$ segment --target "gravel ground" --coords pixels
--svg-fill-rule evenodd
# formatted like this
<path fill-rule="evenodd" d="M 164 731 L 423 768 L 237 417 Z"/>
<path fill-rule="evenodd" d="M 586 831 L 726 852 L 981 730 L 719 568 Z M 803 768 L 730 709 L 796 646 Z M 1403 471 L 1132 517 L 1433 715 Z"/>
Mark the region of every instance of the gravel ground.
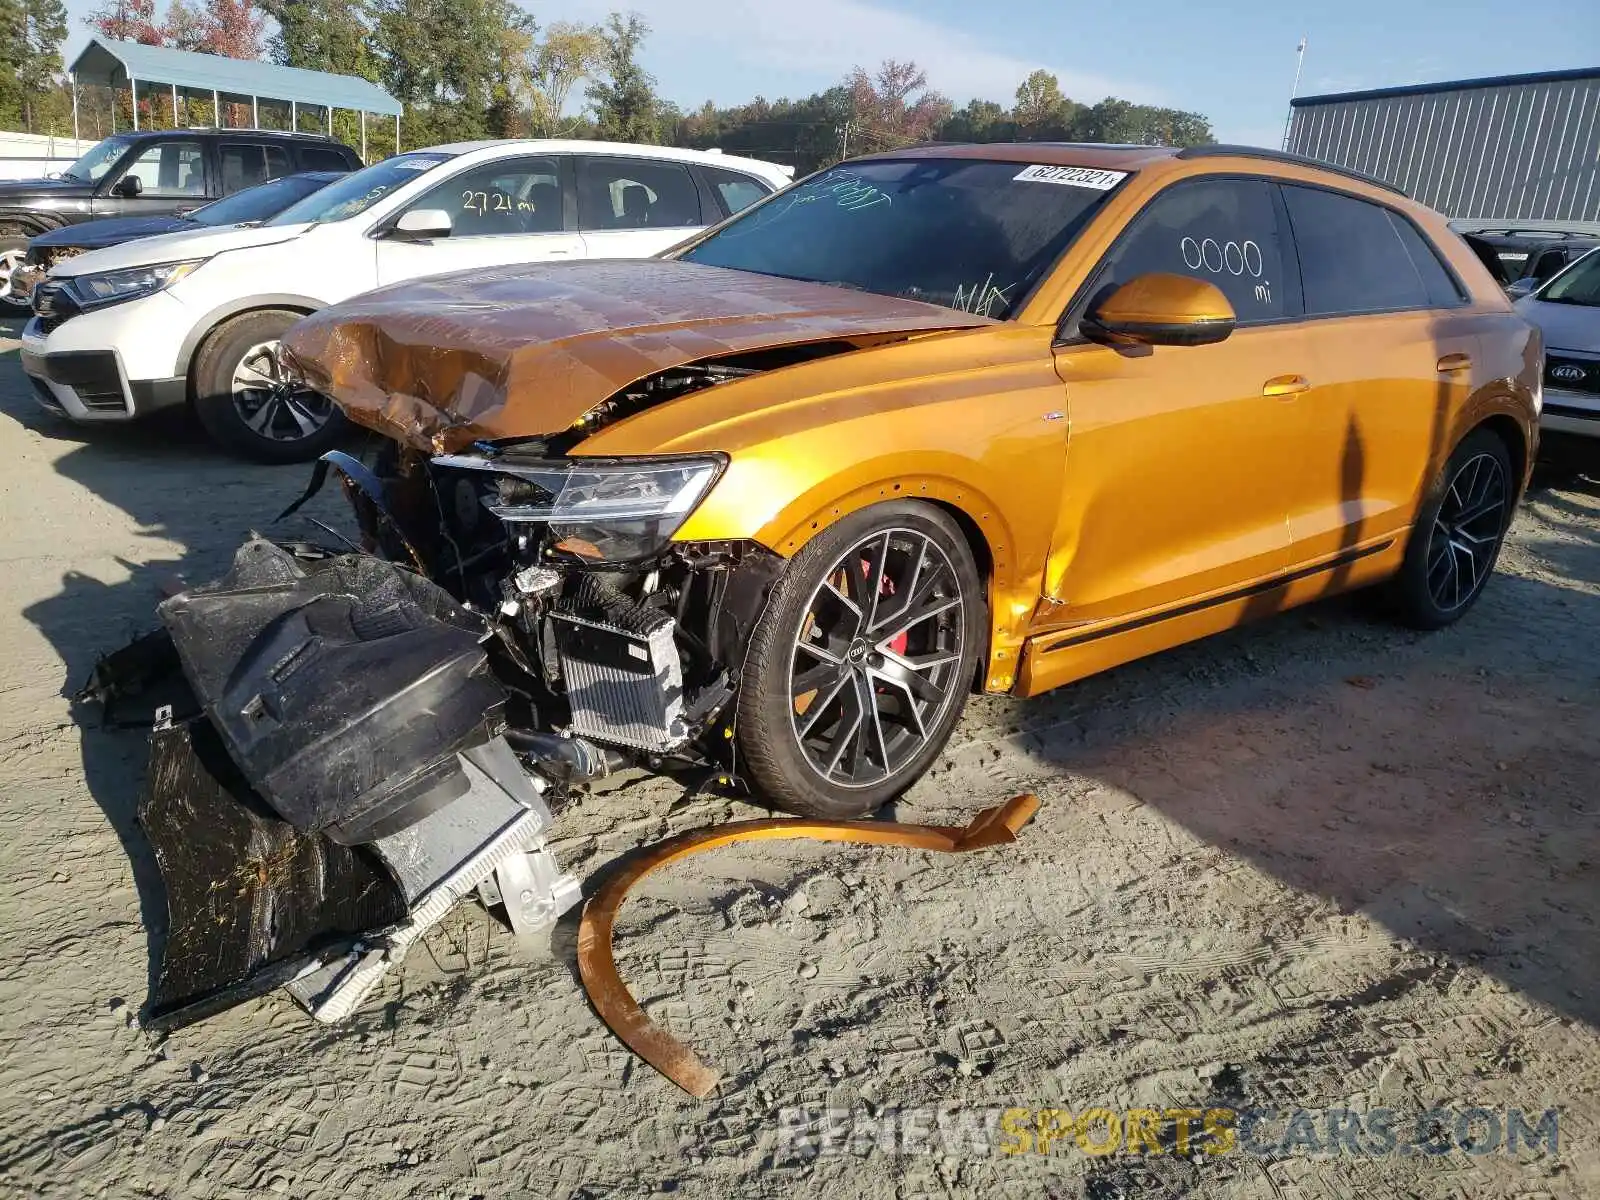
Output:
<path fill-rule="evenodd" d="M 1580 1197 L 1600 1194 L 1600 486 L 1582 479 L 1536 490 L 1517 519 L 1498 576 L 1467 620 L 1435 636 L 1393 629 L 1358 598 L 1330 601 L 1100 676 L 1035 702 L 974 702 L 941 765 L 897 806 L 900 819 L 962 823 L 978 808 L 1031 789 L 1044 806 L 1016 846 L 969 856 L 803 845 L 725 848 L 651 877 L 624 912 L 617 941 L 622 973 L 651 1013 L 727 1072 L 718 1094 L 694 1102 L 622 1050 L 588 1008 L 575 974 L 573 922 L 559 929 L 549 959 L 521 961 L 507 932 L 476 906 L 461 905 L 347 1026 L 322 1029 L 276 996 L 160 1039 L 136 1027 L 164 914 L 158 875 L 132 816 L 143 774 L 143 737 L 79 726 L 66 699 L 97 655 L 149 626 L 163 579 L 215 575 L 246 531 L 300 491 L 304 471 L 245 466 L 216 455 L 182 420 L 129 429 L 75 430 L 34 410 L 16 361 L 16 323 L 0 324 L 0 643 L 7 647 L 0 702 L 0 1193 L 20 1196 L 335 1197 L 818 1196 Z M 1068 1138 L 1047 1154 L 985 1154 L 976 1142 L 890 1139 L 886 1114 L 926 1105 L 950 1112 L 1211 1105 L 1421 1110 L 1439 1106 L 1559 1110 L 1559 1150 L 1371 1157 L 1347 1153 L 1086 1155 Z M 556 852 L 584 876 L 664 834 L 760 812 L 647 779 L 577 803 L 561 819 Z M 781 1115 L 797 1105 L 873 1115 L 882 1140 L 812 1157 Z"/>

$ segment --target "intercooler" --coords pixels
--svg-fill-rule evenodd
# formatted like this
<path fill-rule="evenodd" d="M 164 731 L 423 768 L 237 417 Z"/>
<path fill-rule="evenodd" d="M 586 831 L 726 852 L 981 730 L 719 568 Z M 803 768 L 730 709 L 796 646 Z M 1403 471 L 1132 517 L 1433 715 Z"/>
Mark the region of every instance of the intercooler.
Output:
<path fill-rule="evenodd" d="M 653 753 L 668 753 L 688 740 L 681 662 L 675 642 L 675 622 L 664 612 L 633 600 L 589 579 L 551 613 L 559 659 L 571 711 L 573 735 Z"/>

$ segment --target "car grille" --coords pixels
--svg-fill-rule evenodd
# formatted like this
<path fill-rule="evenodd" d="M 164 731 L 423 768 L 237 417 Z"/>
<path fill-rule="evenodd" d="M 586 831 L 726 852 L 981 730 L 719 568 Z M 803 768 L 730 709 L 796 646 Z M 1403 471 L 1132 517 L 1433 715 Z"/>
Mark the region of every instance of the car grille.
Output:
<path fill-rule="evenodd" d="M 1544 377 L 1546 387 L 1565 391 L 1600 394 L 1600 360 L 1587 360 L 1570 357 L 1552 355 L 1547 357 Z"/>
<path fill-rule="evenodd" d="M 47 281 L 39 284 L 34 288 L 32 300 L 34 311 L 39 321 L 39 332 L 47 334 L 71 317 L 81 311 L 76 301 L 62 283 Z"/>

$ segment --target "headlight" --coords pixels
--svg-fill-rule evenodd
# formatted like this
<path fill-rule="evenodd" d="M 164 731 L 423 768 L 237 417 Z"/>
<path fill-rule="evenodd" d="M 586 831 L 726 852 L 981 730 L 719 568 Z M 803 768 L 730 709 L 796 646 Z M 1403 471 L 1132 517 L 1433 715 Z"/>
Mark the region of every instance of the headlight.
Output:
<path fill-rule="evenodd" d="M 471 455 L 449 455 L 432 459 L 437 467 L 488 471 L 499 476 L 497 493 L 483 501 L 485 506 L 504 522 L 548 524 L 555 550 L 593 561 L 624 562 L 647 558 L 660 550 L 699 504 L 723 469 L 724 460 L 710 456 L 688 459 L 576 460 L 547 464 L 528 464 Z"/>
<path fill-rule="evenodd" d="M 82 309 L 95 308 L 148 296 L 167 288 L 193 272 L 204 260 L 187 261 L 73 276 L 63 282 Z"/>

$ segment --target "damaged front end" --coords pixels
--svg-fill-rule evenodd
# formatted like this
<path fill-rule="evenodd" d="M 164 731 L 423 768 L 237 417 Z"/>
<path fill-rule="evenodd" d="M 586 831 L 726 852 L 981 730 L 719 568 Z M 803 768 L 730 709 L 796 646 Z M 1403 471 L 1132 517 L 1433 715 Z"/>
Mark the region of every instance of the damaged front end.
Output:
<path fill-rule="evenodd" d="M 541 841 L 570 790 L 627 765 L 740 787 L 733 721 L 746 653 L 784 560 L 753 540 L 676 540 L 729 464 L 720 454 L 603 458 L 584 443 L 610 426 L 708 389 L 747 389 L 749 379 L 990 320 L 917 301 L 684 263 L 648 260 L 489 270 L 384 288 L 304 318 L 283 339 L 286 368 L 384 440 L 369 458 L 325 454 L 300 505 L 336 473 L 361 530 L 355 554 L 254 538 L 223 579 L 162 603 L 163 630 L 107 658 L 84 695 L 116 710 L 130 701 L 155 710 L 163 670 L 180 680 L 182 695 L 161 707 L 142 819 L 166 877 L 171 930 L 149 1019 L 173 1025 L 282 984 L 321 1019 L 346 1015 L 427 926 L 473 889 L 531 942 L 579 897 Z"/>
<path fill-rule="evenodd" d="M 154 723 L 149 780 L 139 819 L 156 852 L 168 895 L 169 932 L 146 1024 L 173 1028 L 281 986 L 321 1021 L 349 1015 L 422 933 L 474 890 L 486 905 L 503 905 L 512 930 L 532 949 L 581 895 L 543 843 L 553 817 L 572 789 L 627 765 L 733 780 L 730 721 L 741 653 L 782 561 L 754 544 L 679 544 L 669 538 L 722 469 L 715 457 L 617 463 L 561 458 L 539 441 L 429 458 L 390 442 L 370 465 L 333 452 L 318 467 L 311 491 L 335 470 L 354 508 L 366 552 L 339 554 L 311 545 L 251 538 L 219 581 L 169 597 L 157 608 L 164 627 L 102 661 L 82 698 L 99 701 L 114 722 L 136 714 Z"/>

